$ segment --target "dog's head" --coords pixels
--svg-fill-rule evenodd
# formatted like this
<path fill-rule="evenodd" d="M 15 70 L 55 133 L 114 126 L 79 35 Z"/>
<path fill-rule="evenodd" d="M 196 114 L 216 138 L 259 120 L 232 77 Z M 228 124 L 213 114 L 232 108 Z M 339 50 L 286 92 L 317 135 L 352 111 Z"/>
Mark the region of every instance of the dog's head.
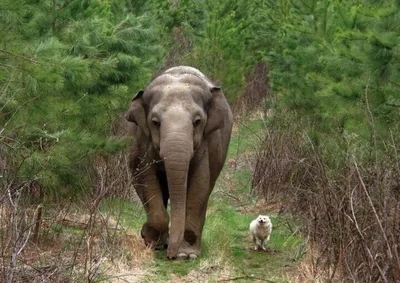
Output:
<path fill-rule="evenodd" d="M 270 223 L 270 220 L 268 216 L 264 215 L 259 215 L 257 218 L 257 222 L 261 224 Z"/>

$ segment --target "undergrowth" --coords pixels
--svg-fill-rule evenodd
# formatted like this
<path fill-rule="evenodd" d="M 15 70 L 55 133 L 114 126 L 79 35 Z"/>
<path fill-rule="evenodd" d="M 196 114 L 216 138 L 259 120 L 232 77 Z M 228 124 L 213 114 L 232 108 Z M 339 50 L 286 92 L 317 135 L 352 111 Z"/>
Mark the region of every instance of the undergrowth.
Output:
<path fill-rule="evenodd" d="M 348 280 L 352 282 L 397 282 L 400 278 L 400 237 L 398 216 L 400 212 L 399 197 L 400 176 L 398 147 L 399 141 L 398 126 L 388 130 L 392 134 L 389 139 L 379 136 L 372 132 L 370 145 L 348 132 L 339 132 L 335 135 L 316 134 L 306 120 L 302 121 L 288 114 L 279 114 L 270 123 L 266 131 L 265 138 L 258 152 L 252 183 L 253 191 L 270 202 L 282 203 L 284 211 L 303 217 L 307 224 L 303 226 L 303 234 L 307 236 L 307 253 L 309 268 L 303 278 L 298 277 L 299 281 Z M 290 127 L 284 126 L 291 123 Z"/>
<path fill-rule="evenodd" d="M 267 280 L 275 282 L 288 282 L 288 274 L 294 271 L 304 252 L 304 244 L 298 228 L 300 223 L 289 215 L 281 213 L 278 206 L 268 206 L 264 203 L 259 203 L 251 193 L 251 171 L 254 165 L 255 150 L 260 141 L 260 132 L 266 122 L 262 119 L 250 117 L 237 122 L 233 136 L 226 165 L 210 198 L 202 242 L 203 253 L 199 259 L 194 261 L 167 261 L 164 251 L 154 251 L 146 248 L 140 236 L 141 225 L 145 222 L 145 214 L 142 205 L 132 194 L 133 188 L 129 186 L 130 179 L 123 165 L 126 161 L 124 154 L 111 158 L 97 160 L 97 168 L 98 184 L 90 193 L 79 200 L 69 200 L 43 204 L 23 204 L 23 197 L 13 196 L 13 205 L 2 205 L 1 210 L 2 276 L 7 279 L 12 269 L 13 282 L 151 282 L 230 281 Z M 253 244 L 248 230 L 249 222 L 260 214 L 267 214 L 271 217 L 274 227 L 268 247 L 268 252 L 256 252 L 252 250 Z"/>

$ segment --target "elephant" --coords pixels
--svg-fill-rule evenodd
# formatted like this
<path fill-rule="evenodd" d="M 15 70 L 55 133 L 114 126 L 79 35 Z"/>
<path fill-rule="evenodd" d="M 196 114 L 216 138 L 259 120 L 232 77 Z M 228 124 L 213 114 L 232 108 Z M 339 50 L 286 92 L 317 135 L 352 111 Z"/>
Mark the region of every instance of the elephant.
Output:
<path fill-rule="evenodd" d="M 130 133 L 134 136 L 129 155 L 129 165 L 133 181 L 133 185 L 144 207 L 147 219 L 142 228 L 141 235 L 146 245 L 156 249 L 167 249 L 167 259 L 194 259 L 201 255 L 201 238 L 210 194 L 223 167 L 226 158 L 233 125 L 233 115 L 228 103 L 219 86 L 216 85 L 201 72 L 193 67 L 185 66 L 177 66 L 166 70 L 150 82 L 145 89 L 138 92 L 131 102 L 130 108 L 125 115 Z M 170 218 L 167 211 L 168 199 L 170 203 Z"/>

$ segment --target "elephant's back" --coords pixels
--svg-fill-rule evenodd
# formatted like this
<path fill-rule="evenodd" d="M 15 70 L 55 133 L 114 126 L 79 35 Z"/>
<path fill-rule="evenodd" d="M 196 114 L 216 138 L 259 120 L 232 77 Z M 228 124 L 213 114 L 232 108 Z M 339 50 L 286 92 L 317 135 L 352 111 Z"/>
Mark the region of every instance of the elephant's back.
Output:
<path fill-rule="evenodd" d="M 207 77 L 200 71 L 195 68 L 188 66 L 177 66 L 166 70 L 162 74 L 155 78 L 149 86 L 149 88 L 160 85 L 167 85 L 177 83 L 189 84 L 194 86 L 198 86 L 202 88 L 206 88 L 210 89 L 215 86 L 209 78 Z"/>
<path fill-rule="evenodd" d="M 188 66 L 177 66 L 166 70 L 163 74 L 168 74 L 176 76 L 192 75 L 202 79 L 202 80 L 211 82 L 202 72 L 195 68 Z"/>

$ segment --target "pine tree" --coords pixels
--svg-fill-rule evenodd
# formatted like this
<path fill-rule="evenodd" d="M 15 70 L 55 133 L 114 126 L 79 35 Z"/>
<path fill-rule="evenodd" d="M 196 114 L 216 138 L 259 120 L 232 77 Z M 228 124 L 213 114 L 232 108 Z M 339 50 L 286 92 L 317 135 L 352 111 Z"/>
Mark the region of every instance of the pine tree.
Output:
<path fill-rule="evenodd" d="M 253 7 L 257 6 L 257 3 L 250 3 L 246 1 L 219 0 L 217 1 L 198 1 L 189 0 L 185 1 L 180 1 L 180 6 L 177 8 L 185 11 L 189 7 L 198 7 L 195 9 L 190 9 L 189 16 L 182 19 L 179 25 L 190 38 L 193 43 L 193 47 L 182 59 L 182 64 L 190 64 L 200 69 L 216 80 L 223 86 L 225 94 L 232 103 L 237 98 L 243 87 L 245 75 L 250 72 L 259 58 L 248 54 L 251 48 L 249 43 L 253 34 L 251 30 L 255 22 L 253 11 Z M 195 22 L 187 20 L 195 18 Z"/>
<path fill-rule="evenodd" d="M 1 142 L 8 169 L 3 168 L 7 178 L 16 178 L 12 181 L 34 180 L 48 193 L 57 196 L 76 196 L 76 192 L 88 187 L 92 160 L 95 155 L 108 155 L 118 152 L 126 146 L 126 140 L 112 136 L 109 129 L 111 124 L 126 108 L 133 94 L 147 82 L 156 66 L 163 60 L 163 46 L 158 43 L 161 33 L 157 20 L 144 10 L 139 14 L 134 13 L 133 1 L 6 1 L 0 2 L 0 38 L 2 39 L 0 51 L 1 118 Z M 14 176 L 11 176 L 10 167 L 15 169 Z"/>
<path fill-rule="evenodd" d="M 269 39 L 257 43 L 260 49 L 265 42 L 263 53 L 271 68 L 270 77 L 271 84 L 280 102 L 299 113 L 303 117 L 308 117 L 319 133 L 331 139 L 332 135 L 341 137 L 348 136 L 359 137 L 352 140 L 353 149 L 361 149 L 371 143 L 374 135 L 379 134 L 383 138 L 389 133 L 388 128 L 399 122 L 398 99 L 398 89 L 399 65 L 398 61 L 399 29 L 395 23 L 399 21 L 399 12 L 395 1 L 357 1 L 303 0 L 295 3 L 291 1 L 281 0 L 279 1 L 265 1 L 264 21 L 259 23 L 259 28 L 264 29 Z M 374 129 L 370 127 L 373 119 Z"/>

